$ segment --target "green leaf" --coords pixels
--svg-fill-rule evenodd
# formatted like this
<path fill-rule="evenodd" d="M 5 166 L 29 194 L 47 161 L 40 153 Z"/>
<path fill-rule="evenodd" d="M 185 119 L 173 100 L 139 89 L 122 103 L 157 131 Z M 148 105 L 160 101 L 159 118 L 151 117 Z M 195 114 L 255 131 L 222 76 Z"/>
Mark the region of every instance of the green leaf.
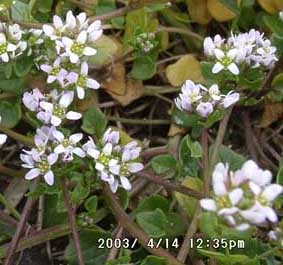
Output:
<path fill-rule="evenodd" d="M 107 261 L 106 265 L 127 265 L 132 263 L 130 263 L 131 259 L 129 256 L 123 256 L 121 257 L 120 257 L 114 260 Z"/>
<path fill-rule="evenodd" d="M 199 166 L 198 165 L 198 159 L 192 157 L 192 154 L 189 145 L 189 141 L 191 141 L 190 137 L 191 136 L 187 135 L 181 141 L 179 148 L 179 156 L 181 163 L 184 175 L 185 176 L 192 176 L 197 177 L 198 175 Z"/>
<path fill-rule="evenodd" d="M 198 115 L 194 114 L 189 114 L 179 110 L 180 109 L 175 108 L 172 113 L 172 116 L 173 122 L 182 127 L 186 127 L 184 128 L 191 127 L 195 127 L 198 125 L 199 117 Z"/>
<path fill-rule="evenodd" d="M 101 230 L 89 229 L 85 229 L 81 231 L 80 232 L 80 241 L 82 252 L 83 252 L 84 262 L 85 265 L 101 265 L 106 263 L 108 252 L 109 251 L 106 247 L 104 248 L 99 248 L 99 240 L 110 238 L 111 238 L 111 233 L 105 232 Z M 65 253 L 65 258 L 69 265 L 77 265 L 77 255 L 72 241 L 67 247 Z"/>
<path fill-rule="evenodd" d="M 229 169 L 234 171 L 240 168 L 245 161 L 246 161 L 245 157 L 235 152 L 228 147 L 227 147 L 223 145 L 221 146 L 220 147 L 218 153 L 219 160 L 218 160 L 219 162 L 228 163 L 229 165 Z M 214 146 L 210 147 L 213 148 L 213 147 Z"/>
<path fill-rule="evenodd" d="M 277 34 L 282 37 L 283 37 L 283 21 L 281 21 L 278 15 L 274 16 L 267 15 L 263 17 L 263 20 L 266 25 L 272 32 Z"/>
<path fill-rule="evenodd" d="M 223 119 L 226 113 L 227 112 L 222 110 L 216 109 L 214 112 L 209 115 L 205 121 L 204 123 L 203 121 L 203 126 L 206 128 L 210 128 L 213 124 Z"/>
<path fill-rule="evenodd" d="M 141 265 L 167 265 L 166 261 L 162 258 L 155 256 L 148 256 L 142 261 Z"/>
<path fill-rule="evenodd" d="M 154 211 L 146 212 L 141 212 L 136 215 L 137 221 L 137 222 L 146 232 L 150 237 L 157 238 L 165 236 L 166 234 L 165 230 L 167 221 L 166 216 L 163 211 L 159 209 L 155 209 Z"/>
<path fill-rule="evenodd" d="M 176 170 L 177 162 L 173 155 L 166 154 L 165 155 L 161 155 L 154 157 L 151 161 L 151 166 L 155 173 L 159 174 L 163 174 L 170 170 L 171 172 L 173 169 L 174 173 Z"/>
<path fill-rule="evenodd" d="M 92 64 L 97 65 L 101 65 L 106 64 L 112 62 L 114 56 L 118 53 L 119 49 L 119 45 L 120 45 L 118 41 L 110 37 L 103 35 L 100 38 L 93 43 L 92 47 L 96 49 L 97 51 L 96 55 L 90 57 L 89 63 Z"/>
<path fill-rule="evenodd" d="M 218 229 L 219 231 L 219 226 L 217 216 L 213 213 L 208 212 L 204 212 L 202 213 L 201 213 L 199 225 L 200 231 L 208 236 L 208 237 L 213 238 L 219 237 L 220 235 Z"/>
<path fill-rule="evenodd" d="M 22 79 L 10 79 L 6 80 L 4 79 L 0 80 L 0 88 L 2 91 L 12 93 L 17 95 L 21 95 L 22 92 L 24 87 L 25 81 Z"/>
<path fill-rule="evenodd" d="M 22 21 L 20 20 L 27 21 L 35 21 L 31 13 L 33 6 L 33 5 L 35 1 L 33 0 L 28 4 L 22 2 L 18 0 L 15 0 L 11 6 L 11 10 L 12 18 L 13 20 L 17 20 Z"/>
<path fill-rule="evenodd" d="M 196 158 L 201 158 L 202 156 L 202 148 L 199 142 L 197 141 L 192 141 L 190 137 L 187 138 L 187 142 L 188 148 L 189 148 L 191 153 L 191 157 Z"/>
<path fill-rule="evenodd" d="M 156 65 L 155 63 L 150 56 L 142 56 L 144 57 L 139 57 L 134 61 L 132 69 L 130 73 L 130 76 L 136 79 L 141 80 L 145 80 L 149 79 L 155 75 L 156 71 Z"/>
<path fill-rule="evenodd" d="M 18 57 L 14 65 L 14 70 L 17 77 L 22 77 L 28 74 L 30 71 L 32 67 L 34 62 L 33 63 L 33 58 L 30 56 L 25 56 Z"/>
<path fill-rule="evenodd" d="M 220 2 L 233 12 L 238 15 L 240 14 L 240 10 L 237 4 L 237 0 L 219 0 L 219 2 Z"/>
<path fill-rule="evenodd" d="M 107 124 L 107 120 L 105 116 L 99 109 L 95 107 L 91 107 L 85 112 L 83 118 L 82 129 L 86 132 L 90 134 L 94 134 L 96 137 L 100 138 L 103 134 L 106 128 Z"/>
<path fill-rule="evenodd" d="M 94 215 L 95 215 L 97 207 L 98 201 L 98 200 L 97 196 L 94 195 L 90 197 L 85 201 L 84 205 L 89 214 Z"/>
<path fill-rule="evenodd" d="M 18 101 L 17 103 L 13 103 L 6 101 L 0 101 L 0 115 L 2 118 L 2 120 L 1 125 L 8 128 L 12 128 L 16 126 L 20 120 L 22 115 L 20 103 L 19 105 Z"/>
<path fill-rule="evenodd" d="M 67 212 L 58 211 L 57 209 L 57 205 L 60 203 L 57 201 L 61 200 L 60 204 L 61 203 L 64 204 L 64 201 L 62 197 L 58 194 L 55 194 L 51 195 L 45 195 L 45 208 L 43 217 L 43 223 L 44 227 L 49 227 L 61 224 L 67 223 L 68 218 L 67 216 Z"/>
<path fill-rule="evenodd" d="M 166 214 L 166 219 L 167 219 L 165 228 L 166 234 L 166 238 L 174 239 L 175 238 L 179 236 L 182 236 L 186 230 L 186 226 L 181 217 L 179 214 L 171 212 L 170 212 Z"/>
<path fill-rule="evenodd" d="M 139 204 L 136 210 L 137 213 L 149 211 L 153 211 L 156 209 L 160 209 L 165 213 L 169 211 L 170 205 L 169 201 L 165 198 L 159 195 L 153 195 L 149 197 L 145 197 Z"/>
<path fill-rule="evenodd" d="M 279 167 L 278 172 L 276 178 L 276 183 L 280 185 L 283 185 L 283 161 L 281 160 L 279 164 Z"/>
<path fill-rule="evenodd" d="M 76 186 L 75 188 L 71 193 L 71 199 L 73 203 L 78 204 L 84 200 L 88 195 L 90 191 L 90 189 L 89 185 L 85 185 L 81 180 Z"/>

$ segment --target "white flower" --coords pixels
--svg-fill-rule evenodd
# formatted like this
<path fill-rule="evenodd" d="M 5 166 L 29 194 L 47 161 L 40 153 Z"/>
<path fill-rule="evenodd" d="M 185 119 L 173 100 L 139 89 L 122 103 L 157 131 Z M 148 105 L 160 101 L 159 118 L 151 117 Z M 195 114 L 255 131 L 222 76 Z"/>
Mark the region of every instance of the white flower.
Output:
<path fill-rule="evenodd" d="M 62 34 L 65 29 L 65 28 L 64 24 L 62 20 L 59 16 L 55 15 L 53 17 L 53 26 L 47 24 L 43 25 L 43 30 L 46 36 L 47 36 L 52 40 L 56 40 L 60 38 Z"/>
<path fill-rule="evenodd" d="M 112 192 L 116 192 L 119 186 L 123 187 L 126 191 L 131 189 L 131 185 L 128 179 L 132 173 L 135 173 L 143 169 L 143 164 L 136 161 L 140 154 L 141 149 L 138 145 L 137 142 L 133 141 L 125 145 L 119 145 L 120 136 L 118 131 L 113 131 L 109 128 L 104 134 L 102 141 L 103 147 L 101 148 L 97 147 L 91 137 L 88 142 L 82 146 L 83 148 L 89 156 L 93 158 L 95 162 L 95 167 L 101 180 L 102 180 L 108 183 L 112 191 Z"/>
<path fill-rule="evenodd" d="M 276 47 L 272 46 L 270 40 L 264 40 L 261 45 L 257 50 L 257 53 L 260 57 L 259 63 L 266 67 L 270 69 L 274 64 L 278 60 L 276 56 Z"/>
<path fill-rule="evenodd" d="M 73 154 L 74 154 L 80 157 L 85 157 L 85 152 L 79 147 L 77 145 L 81 140 L 83 138 L 83 134 L 81 133 L 74 134 L 70 136 L 67 138 L 64 137 L 64 134 L 57 130 L 53 132 L 53 135 L 58 142 L 59 144 L 55 147 L 54 152 L 58 154 L 63 154 L 63 161 L 64 161 L 68 162 L 73 160 Z"/>
<path fill-rule="evenodd" d="M 31 180 L 41 175 L 43 175 L 45 182 L 49 185 L 53 185 L 54 183 L 54 175 L 52 169 L 52 165 L 54 165 L 58 159 L 58 155 L 54 153 L 52 153 L 48 155 L 39 155 L 37 151 L 33 149 L 30 151 L 25 151 L 24 149 L 24 153 L 20 155 L 20 157 L 23 162 L 22 167 L 31 169 L 25 174 L 25 179 L 30 180 Z"/>
<path fill-rule="evenodd" d="M 67 76 L 68 72 L 64 69 L 60 67 L 61 62 L 61 58 L 59 56 L 54 62 L 52 66 L 45 64 L 44 64 L 40 66 L 41 70 L 47 73 L 48 74 L 47 83 L 52 83 L 57 80 L 62 87 L 64 86 L 64 81 Z"/>
<path fill-rule="evenodd" d="M 78 63 L 80 58 L 83 56 L 91 56 L 95 55 L 97 51 L 94 48 L 87 46 L 87 33 L 86 31 L 82 31 L 78 36 L 75 41 L 67 37 L 63 37 L 62 39 L 62 43 L 64 46 L 66 52 L 61 55 L 62 56 L 66 56 L 70 58 L 71 63 Z"/>
<path fill-rule="evenodd" d="M 0 33 L 0 57 L 3 62 L 9 62 L 9 57 L 8 52 L 13 53 L 17 50 L 17 46 L 13 44 L 8 42 L 4 33 Z"/>
<path fill-rule="evenodd" d="M 202 117 L 206 117 L 213 112 L 213 105 L 209 102 L 200 102 L 197 107 L 196 110 Z"/>
<path fill-rule="evenodd" d="M 69 73 L 68 78 L 67 76 L 68 81 L 72 84 L 73 82 L 76 86 L 76 88 L 77 94 L 79 99 L 84 99 L 85 95 L 85 90 L 86 88 L 97 89 L 101 86 L 100 85 L 96 80 L 89 78 L 88 77 L 88 64 L 85 62 L 84 61 L 81 65 L 80 75 L 74 72 Z"/>
<path fill-rule="evenodd" d="M 39 112 L 37 116 L 38 118 L 44 122 L 49 123 L 49 122 L 53 125 L 58 127 L 61 123 L 63 119 L 73 120 L 77 120 L 81 118 L 82 116 L 80 113 L 72 111 L 68 111 L 67 109 L 72 102 L 74 96 L 73 92 L 68 91 L 70 92 L 64 92 L 60 98 L 59 102 L 54 104 L 49 102 L 45 102 L 45 101 L 40 102 L 40 106 L 44 111 Z"/>
<path fill-rule="evenodd" d="M 221 47 L 225 40 L 221 38 L 221 36 L 220 35 L 216 35 L 213 40 L 210 36 L 204 39 L 204 45 L 203 43 L 204 49 L 204 53 L 208 56 L 214 56 L 214 50 L 217 48 L 221 48 Z"/>
<path fill-rule="evenodd" d="M 240 94 L 232 91 L 230 91 L 222 100 L 222 104 L 224 108 L 228 108 L 233 105 L 237 102 L 238 102 L 240 98 Z"/>
<path fill-rule="evenodd" d="M 29 43 L 32 45 L 38 45 L 43 43 L 44 41 L 42 37 L 43 30 L 39 29 L 31 29 L 30 28 L 29 33 L 31 33 L 31 37 L 29 39 Z"/>
<path fill-rule="evenodd" d="M 216 84 L 213 85 L 208 89 L 209 95 L 214 101 L 217 101 L 221 99 L 221 97 L 218 85 Z"/>
<path fill-rule="evenodd" d="M 36 147 L 38 151 L 38 153 L 42 154 L 45 153 L 48 142 L 54 140 L 53 134 L 56 129 L 54 126 L 49 127 L 47 126 L 42 126 L 42 127 L 37 129 L 34 138 L 34 142 Z"/>
<path fill-rule="evenodd" d="M 87 30 L 88 36 L 88 40 L 89 42 L 93 42 L 100 38 L 103 32 L 103 30 L 101 28 L 101 21 L 99 20 L 97 20 L 92 23 L 92 24 L 88 26 Z"/>
<path fill-rule="evenodd" d="M 7 139 L 7 135 L 5 134 L 0 134 L 0 146 L 1 146 L 5 143 Z M 1 123 L 2 118 L 0 115 L 0 125 Z"/>
<path fill-rule="evenodd" d="M 32 111 L 38 111 L 40 107 L 39 106 L 40 101 L 44 99 L 45 98 L 43 94 L 41 93 L 39 89 L 35 88 L 32 92 L 25 92 L 22 100 L 25 107 Z"/>
<path fill-rule="evenodd" d="M 213 67 L 212 72 L 212 73 L 216 74 L 222 71 L 223 70 L 229 70 L 232 74 L 237 75 L 239 74 L 239 69 L 235 62 L 235 59 L 237 55 L 237 49 L 231 49 L 227 52 L 223 52 L 222 50 L 218 49 L 214 49 L 214 54 L 218 61 L 216 63 Z"/>

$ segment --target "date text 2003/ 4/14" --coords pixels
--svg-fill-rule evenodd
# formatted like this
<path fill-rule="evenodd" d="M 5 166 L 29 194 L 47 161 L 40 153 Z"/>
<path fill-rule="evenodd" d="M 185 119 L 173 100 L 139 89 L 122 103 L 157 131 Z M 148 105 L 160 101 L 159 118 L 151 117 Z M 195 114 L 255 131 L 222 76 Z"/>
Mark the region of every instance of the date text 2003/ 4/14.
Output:
<path fill-rule="evenodd" d="M 133 249 L 137 246 L 138 242 L 137 238 L 132 239 L 126 238 L 121 239 L 119 238 L 114 239 L 112 238 L 102 238 L 98 239 L 98 248 L 103 249 L 107 248 L 108 249 L 115 248 L 119 249 L 122 248 L 129 249 Z M 178 249 L 179 247 L 179 242 L 178 238 L 172 239 L 165 238 L 155 239 L 151 238 L 146 242 L 146 246 L 149 248 L 157 248 L 162 247 L 167 249 L 171 248 L 175 248 Z"/>

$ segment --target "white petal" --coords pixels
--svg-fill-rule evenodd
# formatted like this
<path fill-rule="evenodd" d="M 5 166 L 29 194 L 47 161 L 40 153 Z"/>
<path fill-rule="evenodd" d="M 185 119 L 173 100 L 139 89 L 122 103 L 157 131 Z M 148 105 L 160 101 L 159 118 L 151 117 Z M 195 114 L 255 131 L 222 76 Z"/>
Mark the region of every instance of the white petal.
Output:
<path fill-rule="evenodd" d="M 84 88 L 83 88 L 79 86 L 78 85 L 76 89 L 77 93 L 79 99 L 84 99 L 85 95 L 85 91 Z"/>
<path fill-rule="evenodd" d="M 56 76 L 50 75 L 49 75 L 47 79 L 47 83 L 49 84 L 52 83 L 57 79 Z"/>
<path fill-rule="evenodd" d="M 212 70 L 212 73 L 216 74 L 223 70 L 224 68 L 224 66 L 219 62 L 218 62 L 213 66 Z"/>
<path fill-rule="evenodd" d="M 104 166 L 104 165 L 98 162 L 95 164 L 95 168 L 99 171 L 103 171 L 105 167 Z"/>
<path fill-rule="evenodd" d="M 46 24 L 44 25 L 43 26 L 43 30 L 46 35 L 50 37 L 50 36 L 54 34 L 54 28 L 51 26 Z"/>
<path fill-rule="evenodd" d="M 97 159 L 99 157 L 100 153 L 98 150 L 91 148 L 90 148 L 87 150 L 87 154 L 94 158 L 95 159 Z"/>
<path fill-rule="evenodd" d="M 52 171 L 51 170 L 47 172 L 44 176 L 44 178 L 47 184 L 49 185 L 53 185 L 54 183 L 54 175 Z"/>
<path fill-rule="evenodd" d="M 243 190 L 240 188 L 236 188 L 238 189 L 235 189 L 229 193 L 229 198 L 232 204 L 232 205 L 236 205 L 240 202 L 243 197 Z"/>
<path fill-rule="evenodd" d="M 274 222 L 278 222 L 278 218 L 275 212 L 272 208 L 268 207 L 264 207 L 264 211 L 268 220 L 271 222 L 276 223 Z"/>
<path fill-rule="evenodd" d="M 25 176 L 25 179 L 30 180 L 35 178 L 39 176 L 40 172 L 41 171 L 37 168 L 34 168 L 32 169 L 28 172 L 27 173 Z"/>
<path fill-rule="evenodd" d="M 200 202 L 201 207 L 206 210 L 209 211 L 216 211 L 217 209 L 217 207 L 215 201 L 211 199 L 201 199 Z"/>
<path fill-rule="evenodd" d="M 2 145 L 6 142 L 7 138 L 7 135 L 3 134 L 0 134 L 0 145 Z"/>
<path fill-rule="evenodd" d="M 112 174 L 119 175 L 120 171 L 120 165 L 114 165 L 116 166 L 111 166 L 109 169 Z"/>
<path fill-rule="evenodd" d="M 73 40 L 67 37 L 62 37 L 62 43 L 67 47 L 71 47 L 73 44 L 74 43 Z"/>
<path fill-rule="evenodd" d="M 121 176 L 120 178 L 122 186 L 125 190 L 131 190 L 132 186 L 128 179 L 128 178 Z"/>
<path fill-rule="evenodd" d="M 40 107 L 45 110 L 51 112 L 53 111 L 53 104 L 51 103 L 42 101 L 41 103 L 40 101 Z"/>
<path fill-rule="evenodd" d="M 73 153 L 82 158 L 85 157 L 86 154 L 85 153 L 81 148 L 77 147 L 75 147 L 73 151 Z"/>
<path fill-rule="evenodd" d="M 111 155 L 113 146 L 112 145 L 111 143 L 107 143 L 103 148 L 103 153 L 106 155 Z"/>
<path fill-rule="evenodd" d="M 276 199 L 276 197 L 278 197 L 283 191 L 283 187 L 277 184 L 272 184 L 268 186 L 264 189 L 264 190 L 262 194 L 262 196 L 266 198 L 267 200 L 271 202 L 272 201 Z"/>
<path fill-rule="evenodd" d="M 221 182 L 217 182 L 213 184 L 213 189 L 216 196 L 222 196 L 227 194 L 227 189 L 225 183 Z"/>
<path fill-rule="evenodd" d="M 85 31 L 81 31 L 77 38 L 77 42 L 81 44 L 84 44 L 86 42 L 87 38 L 87 32 Z"/>
<path fill-rule="evenodd" d="M 221 209 L 218 211 L 218 215 L 232 215 L 238 212 L 239 209 L 236 207 L 232 207 L 230 208 L 225 208 Z"/>
<path fill-rule="evenodd" d="M 221 60 L 224 56 L 225 58 L 225 54 L 222 50 L 218 49 L 214 49 L 214 54 L 218 60 Z"/>
<path fill-rule="evenodd" d="M 92 89 L 97 89 L 101 86 L 100 85 L 96 80 L 88 78 L 87 81 L 87 87 L 91 88 Z"/>
<path fill-rule="evenodd" d="M 61 144 L 57 146 L 56 146 L 54 150 L 55 153 L 60 154 L 65 152 L 66 151 L 65 147 Z"/>
<path fill-rule="evenodd" d="M 81 66 L 81 71 L 79 72 L 83 75 L 88 75 L 88 66 L 87 62 L 84 61 Z"/>
<path fill-rule="evenodd" d="M 63 23 L 62 20 L 59 16 L 55 15 L 53 17 L 53 23 L 55 27 L 55 28 L 59 29 L 63 27 Z"/>
<path fill-rule="evenodd" d="M 236 230 L 241 231 L 245 231 L 249 229 L 250 227 L 250 225 L 246 223 L 242 223 L 244 224 L 241 224 L 235 227 Z"/>
<path fill-rule="evenodd" d="M 48 73 L 50 73 L 52 71 L 52 67 L 50 65 L 44 64 L 40 66 L 40 69 L 45 72 Z"/>
<path fill-rule="evenodd" d="M 51 124 L 57 127 L 58 126 L 62 123 L 62 121 L 59 117 L 52 115 L 51 120 Z"/>
<path fill-rule="evenodd" d="M 72 92 L 65 92 L 62 96 L 59 101 L 59 105 L 63 108 L 67 108 L 72 102 L 74 98 L 74 93 Z"/>
<path fill-rule="evenodd" d="M 54 130 L 53 133 L 52 133 L 56 140 L 59 140 L 57 141 L 62 142 L 64 139 L 65 138 L 63 133 L 57 130 Z"/>
<path fill-rule="evenodd" d="M 129 171 L 132 173 L 134 173 L 142 170 L 144 167 L 142 163 L 130 163 L 128 166 Z"/>
<path fill-rule="evenodd" d="M 50 166 L 51 165 L 52 165 L 56 163 L 58 159 L 58 154 L 52 153 L 49 155 L 48 154 L 47 160 Z"/>
<path fill-rule="evenodd" d="M 231 63 L 227 68 L 231 73 L 235 75 L 239 75 L 240 72 L 239 69 L 235 63 Z"/>
<path fill-rule="evenodd" d="M 260 186 L 255 183 L 251 181 L 248 183 L 250 189 L 253 193 L 255 195 L 259 195 L 261 191 L 261 190 Z"/>
<path fill-rule="evenodd" d="M 69 137 L 69 141 L 70 140 L 72 144 L 76 144 L 82 140 L 83 136 L 83 134 L 81 133 L 77 133 L 72 135 Z"/>
<path fill-rule="evenodd" d="M 89 47 L 85 47 L 83 54 L 87 56 L 92 56 L 96 54 L 97 52 L 97 50 L 93 48 Z"/>
<path fill-rule="evenodd" d="M 66 114 L 66 118 L 70 120 L 76 120 L 81 119 L 82 115 L 80 113 L 72 111 L 70 111 Z"/>

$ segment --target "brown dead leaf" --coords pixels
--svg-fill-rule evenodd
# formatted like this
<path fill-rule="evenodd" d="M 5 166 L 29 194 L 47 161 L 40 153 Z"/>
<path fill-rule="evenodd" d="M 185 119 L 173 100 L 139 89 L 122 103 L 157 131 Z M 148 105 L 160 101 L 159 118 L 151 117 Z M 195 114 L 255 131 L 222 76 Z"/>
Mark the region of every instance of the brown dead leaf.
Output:
<path fill-rule="evenodd" d="M 177 135 L 178 134 L 183 134 L 187 131 L 185 130 L 187 129 L 181 128 L 173 124 L 170 126 L 170 128 L 168 134 L 169 137 L 172 137 Z"/>
<path fill-rule="evenodd" d="M 132 79 L 127 80 L 125 75 L 126 73 L 124 65 L 120 63 L 117 63 L 110 78 L 109 78 L 101 84 L 109 94 L 122 105 L 125 106 L 129 104 L 143 95 L 143 84 L 141 81 L 131 80 Z"/>
<path fill-rule="evenodd" d="M 171 85 L 175 86 L 179 86 L 183 84 L 185 81 L 189 79 L 196 82 L 200 82 L 200 83 L 204 81 L 201 71 L 200 63 L 199 62 L 193 55 L 189 54 L 184 56 L 175 63 L 168 66 L 167 65 L 166 72 L 166 76 Z"/>
<path fill-rule="evenodd" d="M 264 108 L 264 111 L 260 122 L 259 127 L 264 128 L 268 127 L 271 124 L 279 119 L 283 117 L 283 104 L 281 103 L 267 103 Z"/>
<path fill-rule="evenodd" d="M 188 11 L 193 21 L 200 24 L 208 24 L 211 20 L 212 18 L 209 12 L 208 11 L 207 4 L 207 0 L 186 0 L 187 5 L 188 7 Z"/>

